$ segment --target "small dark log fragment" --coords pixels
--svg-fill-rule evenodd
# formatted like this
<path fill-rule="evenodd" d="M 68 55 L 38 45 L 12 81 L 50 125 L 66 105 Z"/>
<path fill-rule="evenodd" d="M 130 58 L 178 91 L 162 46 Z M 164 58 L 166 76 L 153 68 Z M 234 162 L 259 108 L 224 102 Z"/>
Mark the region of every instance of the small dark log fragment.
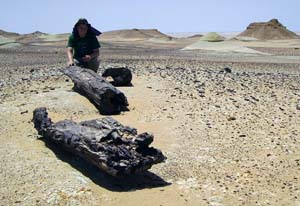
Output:
<path fill-rule="evenodd" d="M 75 66 L 71 66 L 61 71 L 71 78 L 74 83 L 74 88 L 73 86 L 74 91 L 75 91 L 89 99 L 96 107 L 100 113 L 105 115 L 118 114 L 122 111 L 128 111 L 127 107 L 128 103 L 127 99 L 124 94 L 112 85 L 102 77 L 98 75 L 98 74 L 91 70 Z"/>
<path fill-rule="evenodd" d="M 120 176 L 140 173 L 150 169 L 153 164 L 163 162 L 166 158 L 161 151 L 152 147 L 148 146 L 153 140 L 153 136 L 147 133 L 137 134 L 137 130 L 134 128 L 124 126 L 112 118 L 108 117 L 101 119 L 97 119 L 89 121 L 84 121 L 80 123 L 76 123 L 70 120 L 65 120 L 54 123 L 52 122 L 47 113 L 46 108 L 36 108 L 33 113 L 33 118 L 34 126 L 40 135 L 49 140 L 59 145 L 64 149 L 76 155 L 80 156 L 88 162 L 92 163 L 103 171 L 114 176 Z"/>
<path fill-rule="evenodd" d="M 116 68 L 111 68 L 105 69 L 105 70 L 102 75 L 102 77 L 112 77 L 114 81 L 111 83 L 115 86 L 131 86 L 132 74 L 130 70 L 126 67 L 120 67 Z"/>

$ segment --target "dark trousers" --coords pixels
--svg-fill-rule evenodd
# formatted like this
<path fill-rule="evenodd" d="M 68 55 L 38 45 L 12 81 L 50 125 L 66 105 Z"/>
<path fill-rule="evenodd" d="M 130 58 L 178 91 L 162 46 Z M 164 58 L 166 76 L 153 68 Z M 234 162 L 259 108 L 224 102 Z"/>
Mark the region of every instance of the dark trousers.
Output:
<path fill-rule="evenodd" d="M 74 59 L 74 62 L 76 66 L 79 66 L 85 68 L 90 69 L 97 73 L 98 67 L 99 69 L 100 61 L 98 58 L 99 57 L 96 57 L 90 60 L 91 61 L 86 62 L 76 59 Z"/>

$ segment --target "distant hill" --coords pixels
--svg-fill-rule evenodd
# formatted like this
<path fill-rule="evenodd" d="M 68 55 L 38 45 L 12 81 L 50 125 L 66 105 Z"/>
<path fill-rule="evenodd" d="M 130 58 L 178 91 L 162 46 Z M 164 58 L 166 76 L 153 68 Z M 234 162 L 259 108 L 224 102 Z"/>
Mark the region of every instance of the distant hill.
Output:
<path fill-rule="evenodd" d="M 5 30 L 0 30 L 0 44 L 1 48 L 8 47 L 13 47 L 17 46 L 30 44 L 31 45 L 48 45 L 65 46 L 68 38 L 69 34 L 48 34 L 43 32 L 37 31 L 31 33 L 25 34 L 20 34 L 11 32 L 3 31 Z"/>
<path fill-rule="evenodd" d="M 226 39 L 217 33 L 215 32 L 210 32 L 200 38 L 201 41 L 216 42 L 223 41 Z"/>
<path fill-rule="evenodd" d="M 39 31 L 35 31 L 35 32 L 27 34 L 24 34 L 28 36 L 28 35 L 35 36 L 43 35 L 47 35 L 47 33 L 44 33 Z"/>
<path fill-rule="evenodd" d="M 20 36 L 20 34 L 12 32 L 8 32 L 0 29 L 0 34 L 1 36 L 11 38 Z"/>
<path fill-rule="evenodd" d="M 201 34 L 196 34 L 188 37 L 189 38 L 200 38 L 204 36 Z"/>
<path fill-rule="evenodd" d="M 297 34 L 289 30 L 284 26 L 276 19 L 273 19 L 268 22 L 258 22 L 249 24 L 249 25 L 246 30 L 238 35 L 238 37 L 250 37 L 262 40 L 272 40 L 289 39 L 293 39 L 300 38 Z"/>
<path fill-rule="evenodd" d="M 28 45 L 26 44 L 35 45 L 46 45 L 65 46 L 69 35 L 69 33 L 61 34 L 49 34 L 38 31 L 32 33 L 24 34 L 11 33 L 6 31 L 0 30 L 0 46 L 6 44 L 17 43 L 21 45 Z M 126 29 L 122 30 L 109 31 L 101 34 L 98 38 L 99 40 L 108 42 L 112 41 L 145 41 L 157 43 L 168 43 L 175 38 L 163 33 L 156 29 Z"/>
<path fill-rule="evenodd" d="M 0 45 L 1 47 L 6 46 L 11 44 L 15 44 L 17 38 L 18 39 L 20 36 L 20 34 L 12 32 L 8 32 L 3 30 L 0 30 Z"/>
<path fill-rule="evenodd" d="M 117 30 L 105 32 L 100 36 L 100 39 L 105 40 L 145 40 L 153 38 L 170 39 L 172 39 L 173 38 L 169 36 L 165 34 L 164 34 L 156 29 L 126 29 L 124 30 Z"/>
<path fill-rule="evenodd" d="M 140 29 L 142 30 L 138 30 L 141 31 L 143 33 L 152 37 L 159 38 L 167 38 L 171 37 L 163 33 L 156 29 Z"/>
<path fill-rule="evenodd" d="M 43 35 L 47 35 L 49 34 L 38 31 L 35 31 L 35 32 L 22 35 L 20 35 L 20 36 L 17 40 L 18 42 L 25 43 L 29 43 L 37 41 L 39 41 L 40 37 L 45 36 Z"/>

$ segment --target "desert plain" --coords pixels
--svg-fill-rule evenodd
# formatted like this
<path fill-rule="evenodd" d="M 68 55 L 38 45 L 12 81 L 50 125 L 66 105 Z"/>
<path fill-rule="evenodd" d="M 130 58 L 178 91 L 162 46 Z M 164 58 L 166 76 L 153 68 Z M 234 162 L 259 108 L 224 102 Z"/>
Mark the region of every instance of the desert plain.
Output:
<path fill-rule="evenodd" d="M 71 80 L 60 72 L 67 62 L 65 47 L 68 34 L 52 35 L 39 32 L 25 35 L 20 35 L 2 31 L 0 50 L 0 142 L 0 205 L 13 205 L 164 205 L 300 205 L 300 38 L 267 40 L 234 38 L 232 34 L 228 34 L 224 41 L 211 42 L 199 40 L 202 36 L 180 37 L 165 35 L 156 30 L 143 30 L 133 29 L 105 33 L 99 37 L 101 45 L 99 75 L 107 68 L 122 66 L 127 66 L 133 73 L 132 87 L 118 87 L 128 98 L 129 110 L 113 117 L 123 124 L 137 128 L 139 132 L 151 132 L 154 136 L 153 146 L 160 149 L 167 158 L 166 162 L 155 165 L 147 172 L 140 175 L 123 178 L 114 178 L 100 171 L 95 167 L 73 155 L 60 150 L 56 145 L 46 144 L 36 131 L 31 121 L 33 109 L 46 106 L 53 121 L 71 119 L 76 122 L 103 117 L 95 107 L 85 98 L 72 90 L 73 84 Z"/>

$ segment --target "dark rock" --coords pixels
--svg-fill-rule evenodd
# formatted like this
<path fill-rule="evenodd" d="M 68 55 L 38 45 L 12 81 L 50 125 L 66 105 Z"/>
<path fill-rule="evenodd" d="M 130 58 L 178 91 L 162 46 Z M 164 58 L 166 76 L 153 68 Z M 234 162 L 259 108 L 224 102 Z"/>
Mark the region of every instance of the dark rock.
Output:
<path fill-rule="evenodd" d="M 251 96 L 250 96 L 253 100 L 258 102 L 260 100 L 256 98 L 257 97 Z"/>
<path fill-rule="evenodd" d="M 228 117 L 227 120 L 229 121 L 233 121 L 237 119 L 234 117 Z"/>
<path fill-rule="evenodd" d="M 28 110 L 24 110 L 26 111 L 23 111 L 19 114 L 23 114 L 28 113 Z"/>
<path fill-rule="evenodd" d="M 227 89 L 227 92 L 229 92 L 233 94 L 237 92 L 233 89 Z"/>
<path fill-rule="evenodd" d="M 225 73 L 231 73 L 233 71 L 228 67 L 226 67 L 223 69 Z"/>
<path fill-rule="evenodd" d="M 199 94 L 204 94 L 205 92 L 205 90 L 203 89 L 199 89 L 197 90 Z"/>

